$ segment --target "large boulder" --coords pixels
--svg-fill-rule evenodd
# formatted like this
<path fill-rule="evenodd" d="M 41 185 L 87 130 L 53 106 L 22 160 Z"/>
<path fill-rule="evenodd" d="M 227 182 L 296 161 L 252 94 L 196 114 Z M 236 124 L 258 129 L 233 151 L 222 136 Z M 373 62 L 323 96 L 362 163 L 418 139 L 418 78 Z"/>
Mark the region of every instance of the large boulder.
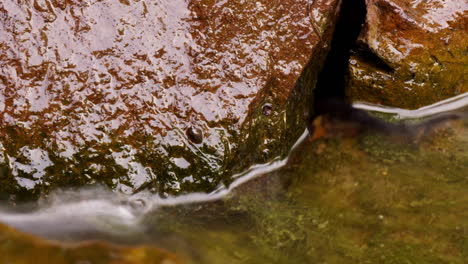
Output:
<path fill-rule="evenodd" d="M 117 190 L 130 193 L 147 188 L 163 195 L 192 191 L 211 191 L 221 183 L 229 184 L 233 174 L 244 170 L 255 163 L 267 162 L 286 153 L 305 127 L 305 116 L 310 111 L 313 87 L 331 36 L 338 9 L 338 0 L 233 1 L 210 0 L 102 1 L 58 0 L 19 1 L 3 0 L 0 6 L 0 192 L 21 197 L 42 193 L 53 187 L 103 183 Z"/>
<path fill-rule="evenodd" d="M 465 1 L 453 0 L 413 1 L 409 0 L 366 0 L 367 6 L 367 20 L 360 38 L 362 48 L 350 58 L 350 76 L 348 90 L 349 95 L 355 100 L 365 101 L 392 106 L 408 108 L 416 108 L 436 102 L 468 91 L 467 79 L 468 49 L 468 37 L 467 33 L 468 17 L 468 6 Z"/>

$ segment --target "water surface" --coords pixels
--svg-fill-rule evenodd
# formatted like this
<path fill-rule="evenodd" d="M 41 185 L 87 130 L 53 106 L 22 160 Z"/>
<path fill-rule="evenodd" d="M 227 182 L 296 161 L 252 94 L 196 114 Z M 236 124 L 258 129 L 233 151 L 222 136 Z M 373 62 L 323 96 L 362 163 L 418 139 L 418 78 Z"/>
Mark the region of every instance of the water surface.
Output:
<path fill-rule="evenodd" d="M 96 239 L 127 245 L 150 244 L 173 252 L 189 263 L 461 263 L 468 258 L 468 120 L 450 122 L 424 138 L 409 143 L 385 136 L 370 134 L 347 138 L 328 138 L 310 142 L 306 140 L 297 146 L 287 160 L 277 160 L 270 164 L 258 165 L 244 175 L 240 175 L 230 188 L 221 188 L 210 194 L 195 194 L 164 199 L 142 192 L 131 197 L 110 192 L 102 188 L 93 188 L 58 192 L 29 207 L 21 206 L 1 212 L 0 220 L 27 232 L 62 242 L 74 242 Z M 443 111 L 466 113 L 466 95 L 423 109 L 408 111 L 377 108 L 361 104 L 356 107 L 377 111 L 377 115 L 389 119 L 411 117 L 420 120 Z"/>

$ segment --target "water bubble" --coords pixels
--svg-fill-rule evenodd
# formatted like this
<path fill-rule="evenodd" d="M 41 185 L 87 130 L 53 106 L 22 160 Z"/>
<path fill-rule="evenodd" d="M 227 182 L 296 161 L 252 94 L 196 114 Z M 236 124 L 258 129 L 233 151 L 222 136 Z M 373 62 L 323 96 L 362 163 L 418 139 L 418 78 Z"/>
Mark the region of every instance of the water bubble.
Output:
<path fill-rule="evenodd" d="M 268 103 L 262 106 L 262 111 L 263 115 L 268 116 L 270 116 L 271 115 L 273 110 L 273 106 L 270 104 Z"/>
<path fill-rule="evenodd" d="M 186 134 L 189 140 L 194 143 L 197 144 L 199 144 L 203 142 L 203 134 L 200 128 L 199 128 L 192 126 L 186 130 Z"/>

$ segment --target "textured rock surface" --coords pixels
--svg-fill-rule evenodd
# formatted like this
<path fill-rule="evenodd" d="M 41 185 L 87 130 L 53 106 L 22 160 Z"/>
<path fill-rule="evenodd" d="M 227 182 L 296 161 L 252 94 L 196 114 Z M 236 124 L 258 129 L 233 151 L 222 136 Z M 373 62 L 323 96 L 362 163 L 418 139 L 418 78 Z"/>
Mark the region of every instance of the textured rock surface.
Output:
<path fill-rule="evenodd" d="M 51 264 L 58 263 L 62 264 L 69 263 L 110 263 L 133 264 L 145 263 L 158 264 L 158 263 L 171 264 L 181 263 L 174 255 L 153 247 L 121 247 L 102 242 L 90 242 L 71 245 L 64 245 L 43 240 L 17 231 L 9 227 L 0 224 L 0 251 L 2 263 L 15 263 L 20 264 L 25 263 L 47 263 Z"/>
<path fill-rule="evenodd" d="M 21 1 L 5 0 L 0 3 L 0 165 L 1 193 L 37 194 L 57 186 L 81 185 L 98 182 L 129 193 L 145 188 L 161 193 L 177 193 L 183 191 L 210 191 L 223 181 L 229 183 L 229 175 L 243 170 L 254 163 L 267 161 L 279 155 L 284 155 L 304 128 L 304 113 L 308 112 L 316 71 L 320 68 L 337 12 L 337 1 L 324 0 L 246 1 L 199 0 L 147 1 L 91 1 L 57 0 Z"/>
<path fill-rule="evenodd" d="M 367 20 L 364 31 L 361 36 L 362 44 L 370 49 L 363 52 L 358 52 L 350 59 L 351 73 L 348 91 L 353 99 L 393 106 L 408 108 L 415 108 L 430 104 L 461 93 L 468 92 L 467 78 L 468 66 L 468 39 L 467 35 L 468 15 L 468 5 L 466 1 L 454 0 L 435 0 L 431 1 L 409 0 L 367 0 Z"/>

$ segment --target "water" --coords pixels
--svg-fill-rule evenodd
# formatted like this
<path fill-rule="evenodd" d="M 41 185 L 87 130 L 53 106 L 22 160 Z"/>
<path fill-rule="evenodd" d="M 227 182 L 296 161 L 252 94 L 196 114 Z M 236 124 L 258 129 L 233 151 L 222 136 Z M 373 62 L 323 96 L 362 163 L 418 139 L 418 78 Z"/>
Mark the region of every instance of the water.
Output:
<path fill-rule="evenodd" d="M 462 112 L 466 112 L 468 105 L 468 93 L 464 93 L 459 95 L 436 103 L 431 105 L 427 106 L 414 110 L 409 110 L 397 108 L 387 107 L 363 103 L 357 103 L 353 104 L 354 107 L 365 110 L 370 111 L 374 111 L 382 113 L 387 113 L 395 115 L 399 119 L 409 119 L 424 118 L 432 116 L 441 113 L 445 113 L 453 111 Z"/>
<path fill-rule="evenodd" d="M 332 138 L 309 142 L 305 133 L 287 159 L 256 166 L 236 178 L 229 188 L 221 187 L 209 194 L 199 193 L 163 199 L 144 192 L 131 196 L 117 194 L 100 187 L 77 190 L 60 191 L 36 203 L 1 210 L 0 220 L 25 232 L 61 242 L 77 242 L 94 239 L 132 246 L 146 244 L 172 251 L 186 263 L 463 263 L 468 257 L 468 120 L 453 121 L 415 144 L 402 143 L 389 138 L 372 134 L 349 138 Z M 417 110 L 385 109 L 356 103 L 357 108 L 375 111 L 379 115 L 390 115 L 393 119 L 425 118 L 444 112 L 466 113 L 468 94 Z"/>

